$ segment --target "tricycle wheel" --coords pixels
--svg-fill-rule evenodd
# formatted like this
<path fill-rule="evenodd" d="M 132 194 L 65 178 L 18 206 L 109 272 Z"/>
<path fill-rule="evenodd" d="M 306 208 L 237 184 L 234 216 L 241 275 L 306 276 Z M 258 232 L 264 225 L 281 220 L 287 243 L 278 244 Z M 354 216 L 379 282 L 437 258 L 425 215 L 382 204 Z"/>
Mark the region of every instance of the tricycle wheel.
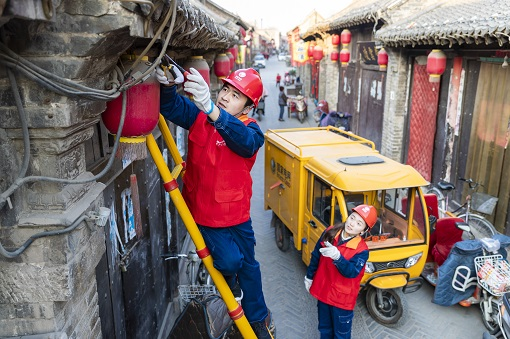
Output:
<path fill-rule="evenodd" d="M 366 305 L 369 313 L 375 321 L 383 325 L 389 327 L 399 327 L 405 323 L 405 319 L 409 313 L 407 301 L 403 292 L 399 289 L 389 289 L 379 290 L 381 298 L 380 301 L 378 297 L 378 289 L 374 287 L 370 286 L 367 291 L 366 296 Z"/>
<path fill-rule="evenodd" d="M 288 250 L 290 246 L 290 232 L 280 219 L 274 215 L 273 218 L 274 218 L 275 234 L 275 238 L 276 244 L 278 248 L 279 249 L 284 252 Z"/>

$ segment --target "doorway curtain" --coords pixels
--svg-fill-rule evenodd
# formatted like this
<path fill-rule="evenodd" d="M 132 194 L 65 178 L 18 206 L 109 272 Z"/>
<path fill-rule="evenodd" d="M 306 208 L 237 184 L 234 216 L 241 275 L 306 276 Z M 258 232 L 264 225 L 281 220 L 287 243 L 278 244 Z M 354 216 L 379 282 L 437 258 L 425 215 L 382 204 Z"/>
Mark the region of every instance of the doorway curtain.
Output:
<path fill-rule="evenodd" d="M 505 233 L 505 229 L 509 226 L 508 216 L 510 192 L 510 155 L 508 150 L 510 135 L 510 68 L 501 68 L 501 64 L 483 63 L 481 65 L 475 101 L 466 170 L 466 178 L 472 178 L 484 185 L 478 192 L 498 197 L 498 203 L 492 216 L 485 216 L 494 224 L 498 231 Z"/>

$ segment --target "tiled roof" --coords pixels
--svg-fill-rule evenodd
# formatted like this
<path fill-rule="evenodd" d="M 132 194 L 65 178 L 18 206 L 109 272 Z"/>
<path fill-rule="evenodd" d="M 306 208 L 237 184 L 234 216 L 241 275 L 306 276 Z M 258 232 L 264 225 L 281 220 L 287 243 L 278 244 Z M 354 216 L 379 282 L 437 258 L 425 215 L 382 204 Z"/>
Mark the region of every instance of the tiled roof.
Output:
<path fill-rule="evenodd" d="M 483 43 L 488 44 L 496 42 L 500 45 L 509 44 L 510 26 L 510 0 L 441 0 L 426 9 L 399 22 L 385 26 L 375 33 L 375 38 L 390 46 L 423 45 L 449 45 L 450 47 L 454 44 L 478 44 Z"/>
<path fill-rule="evenodd" d="M 392 9 L 408 2 L 408 0 L 354 0 L 345 8 L 332 16 L 325 21 L 311 27 L 303 35 L 304 38 L 317 34 L 321 34 L 326 32 L 337 31 L 341 29 L 369 23 L 374 23 L 381 20 L 386 22 L 389 18 Z"/>
<path fill-rule="evenodd" d="M 351 4 L 335 15 L 326 24 L 328 30 L 335 30 L 367 23 L 374 22 L 379 18 L 383 18 L 385 10 L 391 6 L 400 3 L 405 2 L 405 0 L 354 0 Z"/>
<path fill-rule="evenodd" d="M 222 21 L 219 17 L 208 10 L 202 5 L 194 1 L 192 5 L 188 0 L 180 0 L 177 5 L 177 16 L 171 42 L 172 46 L 186 47 L 196 49 L 224 49 L 236 43 L 238 39 L 235 32 L 233 32 L 224 26 Z"/>

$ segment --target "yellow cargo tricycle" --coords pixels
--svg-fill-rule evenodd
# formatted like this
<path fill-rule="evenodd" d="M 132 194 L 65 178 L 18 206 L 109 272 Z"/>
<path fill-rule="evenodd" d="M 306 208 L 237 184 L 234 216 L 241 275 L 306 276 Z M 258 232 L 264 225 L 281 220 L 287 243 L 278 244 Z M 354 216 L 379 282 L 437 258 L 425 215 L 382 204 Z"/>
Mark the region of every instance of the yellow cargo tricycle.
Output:
<path fill-rule="evenodd" d="M 427 258 L 430 228 L 424 197 L 420 187 L 429 184 L 416 170 L 379 154 L 371 141 L 334 127 L 326 127 L 271 130 L 266 131 L 264 199 L 265 208 L 273 211 L 272 227 L 274 226 L 277 247 L 284 252 L 289 248 L 292 240 L 295 248 L 301 251 L 304 264 L 309 264 L 312 251 L 324 230 L 330 225 L 346 220 L 353 207 L 363 203 L 375 206 L 378 211 L 378 221 L 365 239 L 369 248 L 369 258 L 361 284 L 362 290 L 366 292 L 365 298 L 368 311 L 377 322 L 390 327 L 400 326 L 409 312 L 404 294 L 418 290 L 422 284 L 421 274 Z"/>

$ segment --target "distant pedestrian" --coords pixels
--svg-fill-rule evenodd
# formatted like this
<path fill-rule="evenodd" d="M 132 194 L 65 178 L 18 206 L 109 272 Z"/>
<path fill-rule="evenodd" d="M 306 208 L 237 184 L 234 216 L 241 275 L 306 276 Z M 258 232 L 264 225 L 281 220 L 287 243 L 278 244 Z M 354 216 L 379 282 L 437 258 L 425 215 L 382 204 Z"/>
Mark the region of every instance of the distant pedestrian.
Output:
<path fill-rule="evenodd" d="M 339 223 L 326 229 L 317 243 L 314 250 L 304 279 L 305 287 L 311 295 L 318 299 L 318 327 L 321 339 L 347 339 L 351 338 L 352 323 L 356 301 L 360 288 L 360 283 L 364 273 L 369 254 L 368 247 L 361 235 L 373 227 L 377 220 L 377 210 L 371 205 L 359 205 L 352 209 L 353 213 L 348 217 L 345 223 Z"/>
<path fill-rule="evenodd" d="M 280 85 L 281 79 L 281 75 L 278 73 L 276 77 L 276 87 L 279 87 Z"/>
<path fill-rule="evenodd" d="M 282 86 L 279 87 L 280 91 L 280 92 L 278 96 L 278 103 L 280 107 L 279 120 L 280 121 L 284 121 L 283 117 L 284 111 L 285 106 L 287 106 L 287 101 L 288 99 L 285 93 L 284 92 L 284 87 Z"/>

